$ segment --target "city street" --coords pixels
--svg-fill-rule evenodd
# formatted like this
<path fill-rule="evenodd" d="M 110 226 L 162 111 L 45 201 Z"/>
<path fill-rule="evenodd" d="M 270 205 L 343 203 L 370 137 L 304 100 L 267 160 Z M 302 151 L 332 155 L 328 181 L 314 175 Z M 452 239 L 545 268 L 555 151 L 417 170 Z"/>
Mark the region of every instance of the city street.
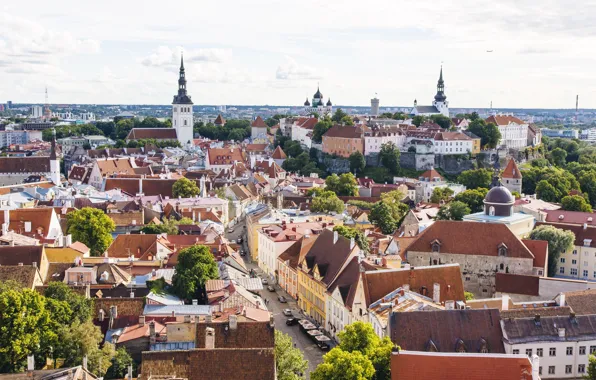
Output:
<path fill-rule="evenodd" d="M 314 370 L 318 364 L 322 361 L 322 357 L 325 352 L 318 348 L 308 336 L 300 330 L 299 325 L 291 326 L 287 326 L 285 322 L 289 317 L 283 315 L 283 309 L 291 309 L 295 317 L 303 318 L 297 306 L 297 303 L 278 286 L 274 285 L 275 291 L 271 292 L 266 289 L 266 285 L 261 295 L 268 302 L 267 306 L 274 316 L 275 328 L 289 335 L 293 340 L 296 346 L 303 352 L 305 359 L 309 361 L 308 373 Z M 230 240 L 236 240 L 242 236 L 243 239 L 242 248 L 246 254 L 244 258 L 247 268 L 252 269 L 259 274 L 263 273 L 256 264 L 252 264 L 246 242 L 244 226 L 244 220 L 235 225 L 233 233 L 226 232 L 226 237 Z M 276 297 L 282 295 L 289 301 L 286 303 L 280 303 Z"/>

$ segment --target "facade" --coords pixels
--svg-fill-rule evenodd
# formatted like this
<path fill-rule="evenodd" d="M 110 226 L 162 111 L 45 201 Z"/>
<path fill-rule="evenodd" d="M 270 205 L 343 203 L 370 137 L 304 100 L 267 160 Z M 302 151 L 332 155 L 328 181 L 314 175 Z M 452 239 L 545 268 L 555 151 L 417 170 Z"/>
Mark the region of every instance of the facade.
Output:
<path fill-rule="evenodd" d="M 523 121 L 516 117 L 507 115 L 493 115 L 486 119 L 486 123 L 494 123 L 498 128 L 501 134 L 501 139 L 498 144 L 500 146 L 507 149 L 511 148 L 518 149 L 524 149 L 528 144 L 528 123 Z"/>
<path fill-rule="evenodd" d="M 314 117 L 309 117 L 307 118 L 303 117 L 293 121 L 292 120 L 290 134 L 292 140 L 300 142 L 302 146 L 306 147 L 309 150 L 312 146 L 312 138 L 314 127 L 318 121 L 318 119 Z"/>
<path fill-rule="evenodd" d="M 172 125 L 176 132 L 178 140 L 182 146 L 186 146 L 193 141 L 193 103 L 190 96 L 187 93 L 185 73 L 183 62 L 183 58 L 181 56 L 181 64 L 179 73 L 178 88 L 178 94 L 174 96 L 172 104 L 173 108 L 172 121 Z"/>
<path fill-rule="evenodd" d="M 579 131 L 575 129 L 554 130 L 546 128 L 541 128 L 543 129 L 538 129 L 544 136 L 549 137 L 560 138 L 579 139 Z M 592 131 L 591 138 L 587 140 L 596 141 L 596 130 L 589 129 L 588 132 Z M 590 136 L 590 134 L 587 135 Z"/>
<path fill-rule="evenodd" d="M 416 192 L 415 202 L 430 202 L 431 197 L 435 188 L 443 188 L 447 187 L 454 191 L 453 197 L 466 189 L 464 185 L 448 182 L 434 169 L 430 169 L 425 172 L 419 177 L 417 181 L 406 177 L 394 177 L 394 183 L 401 183 L 412 184 L 415 186 Z"/>
<path fill-rule="evenodd" d="M 266 139 L 268 126 L 267 125 L 260 116 L 256 116 L 258 117 L 251 123 L 251 138 L 254 142 L 255 139 Z"/>
<path fill-rule="evenodd" d="M 379 153 L 383 144 L 389 143 L 393 143 L 399 148 L 404 148 L 406 141 L 406 135 L 404 131 L 397 126 L 377 126 L 365 131 L 364 134 L 364 154 L 367 155 Z"/>
<path fill-rule="evenodd" d="M 557 277 L 596 282 L 596 227 L 586 225 L 575 225 L 559 223 L 539 223 L 536 225 L 547 224 L 574 233 L 575 237 L 574 245 L 572 249 L 561 254 L 558 260 L 556 275 Z"/>
<path fill-rule="evenodd" d="M 235 163 L 244 162 L 244 159 L 241 151 L 239 147 L 228 147 L 224 148 L 208 148 L 206 153 L 205 164 L 205 170 L 213 170 L 214 172 L 219 173 L 223 170 L 230 170 Z"/>
<path fill-rule="evenodd" d="M 376 98 L 371 99 L 371 116 L 375 116 L 375 117 L 379 115 L 379 106 L 380 102 L 378 98 L 374 97 Z"/>
<path fill-rule="evenodd" d="M 437 92 L 435 96 L 431 106 L 418 106 L 416 99 L 414 102 L 414 107 L 411 112 L 414 116 L 428 116 L 437 115 L 441 114 L 449 118 L 449 105 L 444 90 L 444 82 L 443 78 L 442 67 L 441 66 L 440 76 L 437 85 Z"/>
<path fill-rule="evenodd" d="M 459 155 L 468 153 L 473 155 L 475 148 L 474 139 L 461 132 L 441 132 L 434 135 L 434 148 L 435 154 L 446 155 Z"/>
<path fill-rule="evenodd" d="M 361 127 L 357 126 L 347 126 L 333 125 L 322 137 L 323 152 L 331 155 L 335 154 L 341 157 L 348 158 L 352 153 L 359 152 L 364 155 L 364 146 L 363 131 Z"/>
<path fill-rule="evenodd" d="M 39 105 L 35 105 L 31 107 L 31 117 L 34 119 L 40 119 L 42 118 L 44 114 L 44 110 L 43 106 Z"/>
<path fill-rule="evenodd" d="M 132 159 L 127 157 L 128 158 L 98 159 L 94 162 L 89 178 L 88 184 L 99 190 L 102 190 L 104 178 L 116 174 L 126 174 L 130 175 L 135 174 L 134 168 L 137 166 Z"/>
<path fill-rule="evenodd" d="M 0 132 L 0 148 L 7 147 L 14 144 L 19 145 L 26 144 L 31 141 L 33 136 L 32 131 L 20 130 L 5 130 Z"/>
<path fill-rule="evenodd" d="M 344 330 L 345 326 L 353 322 L 351 310 L 352 310 L 355 295 L 360 271 L 359 257 L 356 256 L 351 258 L 342 270 L 337 278 L 328 288 L 326 294 L 326 309 L 324 329 L 335 339 L 339 339 L 338 334 Z"/>
<path fill-rule="evenodd" d="M 317 91 L 313 96 L 312 103 L 308 101 L 308 97 L 304 103 L 304 110 L 303 108 L 305 114 L 316 113 L 322 116 L 326 114 L 332 114 L 333 110 L 332 104 L 330 99 L 325 103 L 323 98 L 323 94 L 320 91 L 318 86 Z"/>
<path fill-rule="evenodd" d="M 521 195 L 522 191 L 522 174 L 513 158 L 511 158 L 501 176 L 503 186 L 507 188 L 511 192 L 516 192 Z"/>
<path fill-rule="evenodd" d="M 542 141 L 542 136 L 543 134 L 541 129 L 532 124 L 528 124 L 528 136 L 527 138 L 528 146 L 534 147 L 540 145 Z"/>

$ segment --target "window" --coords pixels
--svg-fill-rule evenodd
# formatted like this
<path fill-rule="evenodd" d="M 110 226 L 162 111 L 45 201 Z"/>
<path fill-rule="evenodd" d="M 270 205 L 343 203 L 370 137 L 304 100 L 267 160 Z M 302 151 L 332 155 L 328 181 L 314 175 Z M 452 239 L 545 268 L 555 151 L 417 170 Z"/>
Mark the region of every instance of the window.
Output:
<path fill-rule="evenodd" d="M 596 346 L 590 346 L 590 354 L 592 354 L 596 353 Z"/>
<path fill-rule="evenodd" d="M 572 260 L 572 264 L 575 265 L 577 264 L 577 260 L 573 259 L 575 260 Z"/>
<path fill-rule="evenodd" d="M 577 250 L 573 250 L 572 254 L 573 252 L 573 255 L 577 255 Z"/>
<path fill-rule="evenodd" d="M 565 373 L 568 374 L 572 373 L 572 365 L 566 365 L 565 368 Z"/>
<path fill-rule="evenodd" d="M 581 364 L 579 365 L 578 366 L 578 373 L 585 373 L 585 364 Z"/>
<path fill-rule="evenodd" d="M 573 276 L 578 274 L 578 270 L 575 268 L 571 268 L 570 271 L 570 275 L 572 275 Z"/>
<path fill-rule="evenodd" d="M 588 277 L 588 270 L 583 270 L 583 277 Z"/>
<path fill-rule="evenodd" d="M 543 349 L 541 348 L 537 348 L 537 352 L 536 350 L 537 356 L 542 357 L 543 357 Z"/>
<path fill-rule="evenodd" d="M 559 269 L 560 274 L 564 274 L 565 272 L 565 268 L 564 267 L 560 267 L 560 271 Z"/>
<path fill-rule="evenodd" d="M 539 375 L 542 375 L 542 366 L 539 366 Z"/>
<path fill-rule="evenodd" d="M 555 374 L 555 366 L 549 366 L 548 371 L 549 374 Z"/>
<path fill-rule="evenodd" d="M 588 262 L 586 261 L 584 261 L 583 264 L 584 267 L 587 267 L 588 266 Z"/>
<path fill-rule="evenodd" d="M 550 348 L 549 349 L 549 356 L 556 356 L 556 348 L 552 347 Z"/>
<path fill-rule="evenodd" d="M 534 350 L 530 349 L 526 349 L 526 355 L 531 358 L 532 356 L 532 351 Z"/>
<path fill-rule="evenodd" d="M 514 349 L 513 352 L 513 354 L 519 354 L 519 349 Z"/>
<path fill-rule="evenodd" d="M 560 258 L 560 262 L 563 263 L 565 263 L 565 258 Z"/>
<path fill-rule="evenodd" d="M 567 347 L 566 350 L 566 355 L 573 355 L 573 347 Z"/>
<path fill-rule="evenodd" d="M 586 353 L 586 346 L 580 346 L 579 349 L 579 355 L 585 355 Z"/>

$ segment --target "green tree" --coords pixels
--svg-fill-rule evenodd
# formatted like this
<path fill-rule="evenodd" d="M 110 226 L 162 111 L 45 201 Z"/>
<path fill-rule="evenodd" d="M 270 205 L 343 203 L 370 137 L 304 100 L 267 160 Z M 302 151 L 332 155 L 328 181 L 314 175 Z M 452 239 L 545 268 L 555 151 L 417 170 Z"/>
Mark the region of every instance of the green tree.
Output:
<path fill-rule="evenodd" d="M 383 166 L 389 170 L 393 174 L 397 174 L 399 170 L 400 166 L 400 152 L 396 145 L 391 142 L 387 142 L 389 143 L 382 144 L 380 149 L 379 156 L 381 162 Z"/>
<path fill-rule="evenodd" d="M 354 238 L 356 243 L 362 251 L 367 252 L 369 251 L 369 245 L 368 241 L 364 235 L 363 232 L 354 228 L 346 226 L 335 226 L 332 231 L 337 231 L 339 235 L 343 236 L 349 239 Z"/>
<path fill-rule="evenodd" d="M 467 204 L 459 201 L 453 201 L 448 204 L 441 206 L 437 215 L 436 220 L 454 220 L 461 221 L 465 215 L 471 214 L 471 210 Z"/>
<path fill-rule="evenodd" d="M 390 206 L 383 202 L 377 202 L 373 207 L 369 215 L 369 220 L 376 226 L 380 228 L 383 234 L 392 234 L 396 230 L 398 226 L 398 222 L 394 218 L 392 214 L 392 210 Z"/>
<path fill-rule="evenodd" d="M 418 127 L 422 124 L 427 120 L 426 117 L 419 115 L 412 117 L 412 124 L 413 124 L 417 127 Z"/>
<path fill-rule="evenodd" d="M 125 140 L 129 133 L 134 127 L 134 123 L 132 119 L 121 119 L 123 120 L 119 120 L 116 124 L 115 131 L 115 138 L 119 140 Z"/>
<path fill-rule="evenodd" d="M 579 173 L 578 178 L 579 184 L 581 185 L 581 189 L 587 194 L 590 204 L 594 207 L 596 207 L 596 170 L 584 170 Z"/>
<path fill-rule="evenodd" d="M 567 153 L 564 149 L 560 148 L 556 148 L 550 152 L 549 157 L 550 162 L 554 165 L 558 167 L 565 167 L 566 163 Z"/>
<path fill-rule="evenodd" d="M 402 220 L 410 209 L 405 203 L 401 202 L 406 196 L 402 191 L 398 190 L 394 190 L 389 192 L 381 194 L 381 202 L 385 203 L 391 210 L 392 216 L 398 226 L 400 225 Z"/>
<path fill-rule="evenodd" d="M 313 134 L 312 141 L 316 143 L 321 143 L 322 141 L 322 137 L 333 125 L 333 121 L 327 116 L 315 124 L 313 131 Z"/>
<path fill-rule="evenodd" d="M 481 146 L 491 148 L 495 148 L 501 138 L 500 132 L 497 126 L 493 123 L 486 123 L 486 121 L 482 119 L 476 119 L 471 122 L 468 128 L 468 131 L 481 138 Z"/>
<path fill-rule="evenodd" d="M 70 366 L 80 365 L 83 361 L 83 357 L 87 355 L 89 362 L 89 370 L 99 376 L 103 376 L 110 366 L 110 362 L 115 352 L 114 346 L 109 343 L 105 343 L 103 348 L 99 348 L 103 341 L 103 336 L 100 329 L 89 320 L 85 322 L 74 321 L 71 325 L 64 325 L 58 330 L 59 342 L 56 346 L 54 354 L 55 357 L 64 359 L 65 365 Z"/>
<path fill-rule="evenodd" d="M 536 187 L 536 194 L 538 198 L 547 202 L 558 202 L 561 196 L 561 194 L 555 187 L 545 180 L 541 180 Z"/>
<path fill-rule="evenodd" d="M 341 123 L 342 119 L 347 116 L 349 117 L 350 116 L 346 113 L 340 108 L 338 108 L 333 115 L 332 118 L 331 118 L 333 122 L 337 123 Z"/>
<path fill-rule="evenodd" d="M 483 201 L 489 189 L 483 188 L 476 189 L 466 190 L 456 195 L 454 199 L 457 201 L 465 203 L 470 209 L 474 213 L 483 211 L 484 205 Z"/>
<path fill-rule="evenodd" d="M 111 361 L 111 365 L 107 371 L 106 378 L 111 379 L 124 379 L 128 372 L 128 366 L 131 365 L 133 366 L 133 377 L 137 376 L 136 375 L 136 364 L 124 347 L 119 347 L 116 351 L 114 356 Z"/>
<path fill-rule="evenodd" d="M 304 152 L 299 142 L 297 141 L 296 141 L 289 140 L 284 143 L 283 149 L 286 154 L 290 157 L 296 157 Z"/>
<path fill-rule="evenodd" d="M 471 292 L 466 292 L 468 291 L 464 292 L 465 299 L 466 301 L 473 300 L 475 299 L 474 294 Z"/>
<path fill-rule="evenodd" d="M 304 359 L 302 351 L 294 347 L 293 346 L 292 338 L 289 335 L 275 329 L 275 356 L 277 376 L 278 380 L 292 380 L 305 379 L 305 373 L 309 362 Z"/>
<path fill-rule="evenodd" d="M 165 216 L 161 224 L 157 224 L 153 223 L 146 225 L 141 231 L 146 234 L 158 234 L 179 235 L 178 225 L 191 225 L 196 224 L 190 218 L 184 217 L 179 220 L 177 220 L 171 216 L 168 220 Z"/>
<path fill-rule="evenodd" d="M 72 211 L 67 214 L 67 232 L 71 234 L 74 241 L 80 241 L 90 248 L 91 256 L 100 256 L 107 250 L 113 239 L 111 234 L 115 229 L 115 224 L 112 219 L 107 216 L 101 209 L 85 207 L 79 210 Z"/>
<path fill-rule="evenodd" d="M 64 301 L 72 311 L 73 320 L 69 320 L 69 324 L 74 320 L 81 322 L 90 321 L 93 313 L 93 301 L 76 292 L 66 284 L 62 282 L 52 281 L 48 285 L 44 292 L 44 294 L 46 301 L 51 300 Z"/>
<path fill-rule="evenodd" d="M 489 188 L 491 184 L 492 180 L 493 172 L 488 169 L 484 169 L 475 169 L 463 171 L 457 178 L 457 182 L 463 185 L 468 189 Z"/>
<path fill-rule="evenodd" d="M 573 195 L 569 196 L 562 197 L 561 203 L 564 210 L 569 211 L 574 211 L 589 212 L 589 213 L 593 212 L 591 205 L 588 203 L 584 197 L 577 195 Z"/>
<path fill-rule="evenodd" d="M 197 299 L 206 300 L 205 283 L 210 279 L 217 279 L 219 275 L 217 265 L 208 247 L 201 245 L 195 245 L 190 247 L 182 249 L 179 254 L 175 273 L 172 281 L 174 293 L 183 299 L 188 300 Z"/>
<path fill-rule="evenodd" d="M 348 352 L 336 347 L 324 355 L 322 363 L 318 365 L 315 371 L 311 373 L 311 380 L 368 380 L 373 378 L 375 371 L 373 364 L 368 358 L 358 351 Z"/>
<path fill-rule="evenodd" d="M 182 177 L 175 182 L 172 187 L 172 193 L 173 197 L 177 197 L 188 198 L 193 197 L 199 195 L 200 190 L 195 181 L 192 181 L 184 177 Z"/>
<path fill-rule="evenodd" d="M 352 117 L 348 115 L 345 115 L 340 121 L 341 124 L 344 125 L 349 126 L 353 126 L 354 124 Z"/>
<path fill-rule="evenodd" d="M 556 273 L 556 268 L 561 254 L 573 248 L 575 237 L 574 233 L 570 231 L 556 228 L 556 227 L 548 225 L 542 225 L 535 228 L 530 235 L 530 239 L 535 240 L 544 240 L 548 242 L 548 277 L 554 277 Z"/>
<path fill-rule="evenodd" d="M 437 124 L 442 128 L 447 130 L 451 128 L 451 119 L 448 117 L 444 115 L 440 114 L 436 115 L 432 115 L 431 118 L 432 121 Z"/>
<path fill-rule="evenodd" d="M 357 181 L 355 177 L 352 173 L 345 173 L 337 177 L 337 173 L 327 177 L 325 181 L 326 185 L 325 189 L 329 191 L 333 192 L 340 196 L 355 196 L 358 194 Z"/>
<path fill-rule="evenodd" d="M 447 187 L 436 187 L 434 189 L 430 199 L 431 202 L 434 203 L 446 202 L 447 201 L 453 196 L 454 192 L 451 188 Z"/>
<path fill-rule="evenodd" d="M 366 165 L 366 162 L 364 156 L 358 151 L 356 151 L 349 156 L 350 168 L 351 172 L 356 173 L 361 173 L 364 169 Z"/>
<path fill-rule="evenodd" d="M 344 203 L 337 196 L 334 192 L 330 191 L 323 191 L 312 199 L 310 210 L 314 212 L 319 212 L 326 213 L 331 212 L 342 213 L 344 210 Z"/>
<path fill-rule="evenodd" d="M 583 379 L 590 380 L 596 380 L 596 356 L 592 354 L 590 354 L 589 359 L 589 363 L 586 371 L 587 373 L 583 377 Z"/>

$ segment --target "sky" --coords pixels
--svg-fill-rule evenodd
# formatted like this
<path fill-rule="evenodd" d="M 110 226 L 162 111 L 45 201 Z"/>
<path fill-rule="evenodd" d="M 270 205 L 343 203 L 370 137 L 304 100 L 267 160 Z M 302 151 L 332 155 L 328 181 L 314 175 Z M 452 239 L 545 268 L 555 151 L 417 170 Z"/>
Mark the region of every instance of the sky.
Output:
<path fill-rule="evenodd" d="M 10 1 L 0 3 L 0 102 L 43 103 L 47 85 L 50 103 L 133 104 L 170 104 L 176 91 L 180 54 L 184 52 L 188 91 L 195 104 L 225 105 L 300 105 L 313 96 L 320 82 L 320 91 L 336 105 L 366 106 L 376 94 L 382 106 L 412 106 L 415 98 L 421 106 L 432 103 L 441 64 L 444 70 L 445 90 L 451 108 L 488 108 L 492 100 L 494 108 L 574 108 L 576 93 L 580 98 L 580 108 L 596 108 L 596 0 L 578 0 L 571 3 L 563 0 L 491 0 L 413 1 L 297 0 L 157 1 L 152 0 L 48 1 L 29 0 L 25 3 Z"/>

